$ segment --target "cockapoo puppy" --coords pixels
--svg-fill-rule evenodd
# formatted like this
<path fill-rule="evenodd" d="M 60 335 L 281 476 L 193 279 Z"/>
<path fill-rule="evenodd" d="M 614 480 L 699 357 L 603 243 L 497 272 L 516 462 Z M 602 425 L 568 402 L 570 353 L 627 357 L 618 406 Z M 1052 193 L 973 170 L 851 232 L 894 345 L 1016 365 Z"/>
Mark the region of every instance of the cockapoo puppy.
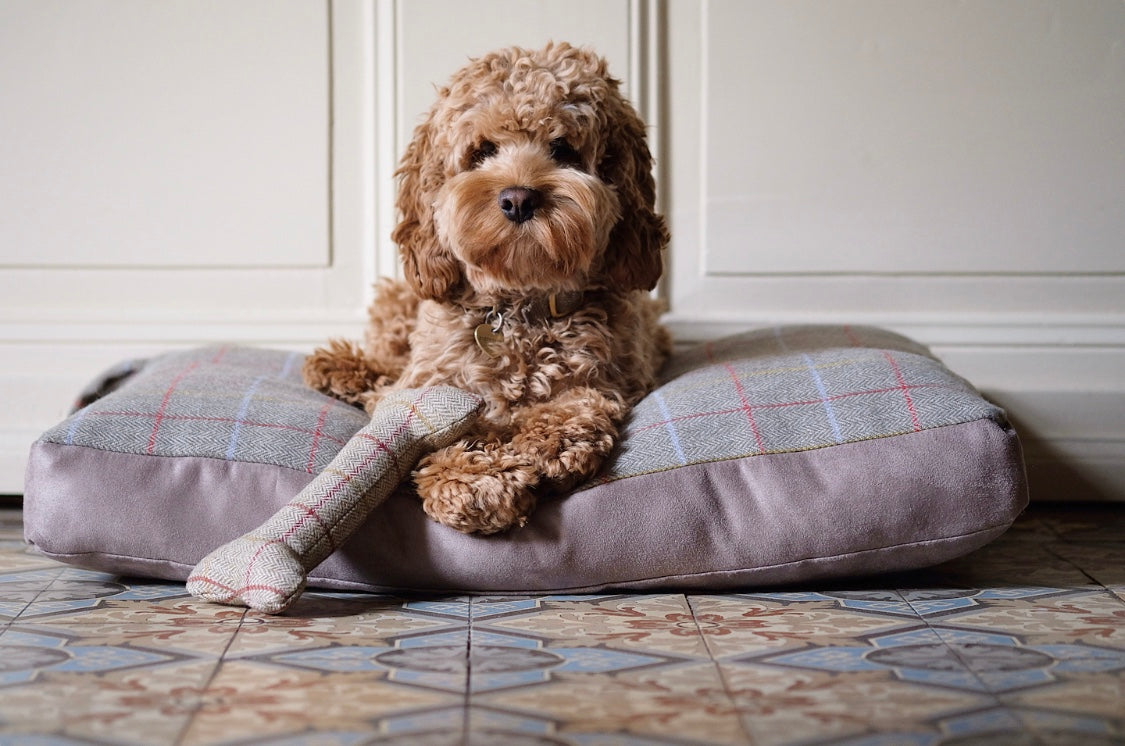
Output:
<path fill-rule="evenodd" d="M 474 392 L 486 400 L 481 422 L 469 437 L 423 458 L 412 476 L 428 516 L 464 532 L 494 533 L 525 522 L 540 493 L 567 489 L 594 475 L 615 444 L 619 426 L 632 405 L 652 389 L 672 342 L 648 293 L 661 275 L 661 253 L 669 238 L 663 218 L 654 211 L 654 185 L 643 123 L 598 55 L 555 42 L 541 50 L 505 49 L 471 61 L 442 89 L 426 120 L 417 128 L 398 172 L 400 222 L 393 234 L 404 264 L 405 280 L 379 282 L 363 346 L 335 339 L 308 359 L 303 372 L 310 386 L 370 410 L 388 389 L 448 384 Z"/>

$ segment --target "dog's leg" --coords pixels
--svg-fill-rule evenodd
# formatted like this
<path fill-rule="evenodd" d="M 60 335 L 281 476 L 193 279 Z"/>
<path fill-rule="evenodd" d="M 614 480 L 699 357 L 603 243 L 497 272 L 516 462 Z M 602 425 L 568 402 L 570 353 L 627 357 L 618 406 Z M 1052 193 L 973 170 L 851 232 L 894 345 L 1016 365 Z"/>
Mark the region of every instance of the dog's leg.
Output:
<path fill-rule="evenodd" d="M 335 339 L 330 341 L 326 348 L 318 348 L 306 359 L 303 368 L 303 376 L 306 384 L 317 390 L 352 404 L 362 403 L 364 394 L 392 383 L 393 379 L 375 370 L 357 343 Z"/>
<path fill-rule="evenodd" d="M 391 384 L 400 376 L 410 357 L 409 335 L 415 328 L 419 300 L 402 281 L 383 279 L 376 287 L 376 294 L 368 310 L 369 319 L 364 348 L 353 342 L 342 340 L 331 340 L 326 348 L 318 348 L 305 361 L 303 371 L 305 381 L 311 387 L 347 402 L 365 404 L 370 412 L 373 408 L 375 401 L 370 394 Z"/>
<path fill-rule="evenodd" d="M 555 489 L 567 489 L 595 475 L 617 440 L 617 426 L 627 409 L 621 399 L 611 398 L 594 388 L 576 387 L 555 396 L 552 400 L 529 407 L 517 413 L 514 422 L 515 427 L 510 446 L 514 453 L 529 461 L 533 469 Z"/>
<path fill-rule="evenodd" d="M 465 440 L 432 453 L 421 460 L 414 474 L 414 481 L 425 512 L 435 520 L 465 533 L 495 533 L 524 523 L 534 506 L 536 498 L 532 491 L 539 479 L 526 461 L 517 458 L 510 452 L 509 443 L 494 441 L 483 443 L 473 440 Z"/>
<path fill-rule="evenodd" d="M 385 278 L 377 282 L 374 298 L 368 309 L 369 322 L 365 335 L 365 356 L 382 374 L 395 379 L 401 376 L 411 357 L 410 335 L 416 329 L 420 300 L 404 281 Z"/>
<path fill-rule="evenodd" d="M 616 424 L 626 411 L 624 405 L 591 388 L 576 388 L 563 393 L 552 400 L 520 410 L 513 419 L 513 431 L 504 438 L 493 436 L 481 441 L 464 441 L 436 452 L 424 459 L 415 473 L 415 482 L 425 510 L 435 520 L 464 532 L 494 533 L 525 523 L 535 503 L 537 486 L 549 486 L 555 489 L 566 489 L 594 475 L 614 445 L 617 433 Z"/>

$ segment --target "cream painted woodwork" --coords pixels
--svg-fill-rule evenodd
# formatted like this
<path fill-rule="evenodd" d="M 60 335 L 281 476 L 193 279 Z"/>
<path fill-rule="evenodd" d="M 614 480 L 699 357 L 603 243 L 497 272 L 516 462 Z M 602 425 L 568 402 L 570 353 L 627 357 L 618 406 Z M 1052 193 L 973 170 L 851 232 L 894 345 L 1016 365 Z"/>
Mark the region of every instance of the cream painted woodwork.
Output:
<path fill-rule="evenodd" d="M 27 445 L 62 415 L 80 384 L 111 362 L 185 346 L 223 341 L 307 349 L 333 335 L 357 336 L 374 277 L 399 271 L 393 243 L 395 165 L 436 91 L 467 58 L 503 45 L 568 40 L 601 50 L 649 123 L 661 201 L 674 233 L 661 293 L 669 302 L 668 322 L 684 343 L 759 325 L 816 322 L 874 323 L 905 332 L 932 346 L 947 363 L 1009 409 L 1023 436 L 1037 498 L 1125 500 L 1125 6 L 1117 0 L 993 0 L 987 3 L 901 0 L 554 0 L 517 4 L 494 0 L 103 0 L 0 0 L 0 492 L 20 492 Z"/>

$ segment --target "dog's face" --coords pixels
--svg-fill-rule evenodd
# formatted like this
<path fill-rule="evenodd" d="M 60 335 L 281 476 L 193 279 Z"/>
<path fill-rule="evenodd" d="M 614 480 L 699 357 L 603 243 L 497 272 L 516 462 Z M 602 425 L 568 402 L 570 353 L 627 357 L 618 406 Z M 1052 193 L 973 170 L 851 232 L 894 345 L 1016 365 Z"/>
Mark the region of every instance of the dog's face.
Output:
<path fill-rule="evenodd" d="M 446 299 L 465 291 L 489 294 L 526 290 L 563 291 L 599 284 L 620 289 L 652 289 L 661 271 L 660 251 L 668 241 L 666 227 L 653 208 L 654 186 L 643 124 L 597 56 L 563 43 L 536 52 L 509 48 L 474 61 L 455 76 L 415 134 L 403 160 L 398 205 L 402 219 L 393 236 L 401 249 L 408 280 L 422 297 Z"/>

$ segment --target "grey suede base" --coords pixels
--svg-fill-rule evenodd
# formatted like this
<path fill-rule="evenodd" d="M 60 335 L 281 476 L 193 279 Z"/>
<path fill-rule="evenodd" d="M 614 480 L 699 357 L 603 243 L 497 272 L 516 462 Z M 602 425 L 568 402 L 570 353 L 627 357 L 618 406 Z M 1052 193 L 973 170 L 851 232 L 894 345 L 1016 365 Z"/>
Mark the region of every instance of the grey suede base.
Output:
<path fill-rule="evenodd" d="M 1027 505 L 1022 459 L 1016 434 L 1001 421 L 981 420 L 809 450 L 697 464 L 598 484 L 563 498 L 544 498 L 527 527 L 494 537 L 467 536 L 430 521 L 410 493 L 397 492 L 334 554 L 310 575 L 310 586 L 371 591 L 447 591 L 477 593 L 574 593 L 610 589 L 665 589 L 732 590 L 913 569 L 933 565 L 977 549 L 1001 534 Z M 25 506 L 26 539 L 46 555 L 86 567 L 122 574 L 181 580 L 209 551 L 255 527 L 301 490 L 314 476 L 296 469 L 212 458 L 164 458 L 40 442 L 32 447 L 26 492 L 37 496 Z"/>

